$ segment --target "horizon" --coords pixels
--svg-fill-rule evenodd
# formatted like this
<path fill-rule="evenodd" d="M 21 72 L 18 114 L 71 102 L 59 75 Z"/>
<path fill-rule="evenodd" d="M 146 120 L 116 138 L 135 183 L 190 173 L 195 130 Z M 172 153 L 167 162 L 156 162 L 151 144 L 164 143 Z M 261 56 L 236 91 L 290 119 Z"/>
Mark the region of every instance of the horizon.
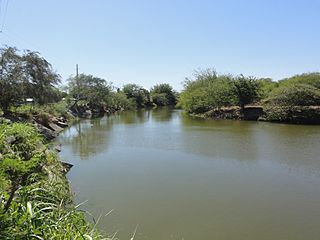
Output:
<path fill-rule="evenodd" d="M 309 72 L 319 72 L 320 68 L 317 59 L 320 54 L 320 33 L 316 30 L 320 22 L 320 17 L 317 10 L 320 6 L 318 1 L 299 2 L 283 1 L 264 1 L 259 3 L 248 0 L 239 2 L 234 0 L 224 1 L 191 1 L 187 3 L 180 1 L 134 1 L 93 1 L 89 3 L 85 1 L 53 1 L 41 2 L 34 0 L 29 1 L 7 0 L 0 2 L 0 36 L 1 46 L 6 45 L 16 47 L 20 50 L 27 49 L 38 52 L 51 63 L 53 67 L 62 78 L 64 83 L 68 77 L 75 74 L 75 65 L 79 63 L 79 72 L 103 78 L 119 87 L 127 83 L 135 83 L 149 89 L 155 84 L 168 83 L 181 92 L 183 79 L 191 76 L 196 69 L 214 68 L 219 74 L 245 75 L 261 78 L 271 78 L 276 81 L 298 74 Z"/>

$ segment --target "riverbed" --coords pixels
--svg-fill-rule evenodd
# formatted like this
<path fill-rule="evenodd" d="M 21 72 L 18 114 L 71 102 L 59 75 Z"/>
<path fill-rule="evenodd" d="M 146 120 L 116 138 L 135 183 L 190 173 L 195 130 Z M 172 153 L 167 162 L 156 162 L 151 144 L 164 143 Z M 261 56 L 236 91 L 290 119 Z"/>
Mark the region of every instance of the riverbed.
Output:
<path fill-rule="evenodd" d="M 61 159 L 74 165 L 68 175 L 77 203 L 87 201 L 80 207 L 91 213 L 97 219 L 101 215 L 98 228 L 110 235 L 115 233 L 120 240 L 130 239 L 136 230 L 135 239 L 168 240 L 172 239 L 231 240 L 276 240 L 318 240 L 320 235 L 320 126 L 279 124 L 262 122 L 223 120 L 209 120 L 193 118 L 187 115 L 182 110 L 163 109 L 143 110 L 122 113 L 97 119 L 83 120 L 62 132 L 56 141 L 62 144 Z"/>

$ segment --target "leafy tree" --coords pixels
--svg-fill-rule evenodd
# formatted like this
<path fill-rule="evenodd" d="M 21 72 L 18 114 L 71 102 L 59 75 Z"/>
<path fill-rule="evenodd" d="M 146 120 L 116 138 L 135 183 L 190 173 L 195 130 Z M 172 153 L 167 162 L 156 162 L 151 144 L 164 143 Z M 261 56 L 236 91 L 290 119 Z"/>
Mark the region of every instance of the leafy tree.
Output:
<path fill-rule="evenodd" d="M 238 76 L 233 82 L 234 88 L 234 92 L 237 98 L 237 101 L 241 108 L 244 109 L 245 105 L 253 103 L 258 100 L 260 99 L 260 85 L 258 81 L 255 78 L 251 77 L 245 77 L 242 75 Z"/>
<path fill-rule="evenodd" d="M 158 106 L 162 106 L 173 105 L 172 103 L 170 104 L 169 100 L 166 93 L 159 93 L 155 92 L 151 94 L 153 103 L 157 105 Z"/>
<path fill-rule="evenodd" d="M 225 106 L 229 106 L 235 103 L 234 88 L 231 76 L 225 75 L 218 76 L 214 70 L 207 69 L 202 71 L 197 71 L 194 76 L 196 76 L 194 80 L 187 78 L 184 84 L 185 89 L 183 91 L 180 95 L 179 100 L 179 105 L 180 105 L 189 112 L 199 113 L 207 111 L 211 109 L 218 108 Z"/>
<path fill-rule="evenodd" d="M 92 75 L 81 74 L 77 77 L 72 77 L 68 79 L 69 85 L 69 92 L 71 96 L 75 99 L 75 105 L 77 105 L 78 101 L 83 101 L 84 104 L 89 106 L 90 109 L 99 110 L 105 106 L 109 95 L 112 90 L 112 86 L 104 79 L 92 76 Z"/>
<path fill-rule="evenodd" d="M 150 95 L 149 91 L 140 86 L 136 84 L 126 84 L 125 86 L 124 84 L 122 91 L 126 94 L 127 98 L 132 99 L 134 99 L 138 108 L 145 107 L 151 105 Z"/>
<path fill-rule="evenodd" d="M 210 110 L 210 104 L 208 100 L 208 95 L 205 88 L 197 88 L 193 87 L 195 88 L 190 88 L 185 90 L 180 94 L 179 103 L 184 109 L 191 113 L 201 113 Z"/>
<path fill-rule="evenodd" d="M 23 73 L 22 69 L 21 58 L 17 52 L 17 49 L 12 47 L 6 47 L 0 49 L 1 56 L 0 61 L 0 104 L 5 116 L 7 115 L 10 106 L 21 101 L 22 100 L 23 90 L 22 86 L 23 80 Z"/>
<path fill-rule="evenodd" d="M 163 83 L 164 84 L 159 84 L 154 86 L 151 90 L 151 95 L 154 103 L 159 106 L 171 105 L 175 105 L 177 102 L 177 94 L 169 84 Z"/>
<path fill-rule="evenodd" d="M 55 87 L 60 81 L 60 76 L 53 71 L 51 64 L 47 60 L 40 56 L 38 52 L 35 52 L 27 50 L 20 60 L 22 60 L 24 75 L 27 87 L 27 96 L 34 98 L 35 102 L 39 103 L 41 105 L 52 102 L 56 102 L 59 97 L 59 90 Z"/>
<path fill-rule="evenodd" d="M 60 91 L 54 86 L 60 82 L 60 77 L 52 69 L 50 64 L 36 52 L 27 51 L 22 55 L 19 54 L 17 49 L 12 47 L 5 47 L 0 49 L 1 56 L 0 61 L 0 105 L 5 115 L 7 115 L 9 111 L 9 107 L 23 101 L 28 97 L 33 98 L 38 104 L 43 104 L 60 100 Z"/>

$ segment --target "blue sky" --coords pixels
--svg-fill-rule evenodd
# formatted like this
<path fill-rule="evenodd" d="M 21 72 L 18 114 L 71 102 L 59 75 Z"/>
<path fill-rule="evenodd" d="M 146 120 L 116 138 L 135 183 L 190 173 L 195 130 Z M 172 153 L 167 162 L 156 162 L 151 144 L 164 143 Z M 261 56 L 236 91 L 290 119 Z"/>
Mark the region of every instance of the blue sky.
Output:
<path fill-rule="evenodd" d="M 276 80 L 303 72 L 320 71 L 320 0 L 310 0 L 300 1 L 276 0 L 207 0 L 157 0 L 93 0 L 89 1 L 77 0 L 1 0 L 0 21 L 0 43 L 37 51 L 50 62 L 60 75 L 65 79 L 75 72 L 75 63 L 79 64 L 80 72 L 102 77 L 120 87 L 124 84 L 133 82 L 149 88 L 155 84 L 165 82 L 169 83 L 179 90 L 185 77 L 190 77 L 195 69 L 213 67 L 220 73 L 242 74 L 260 77 L 270 77 Z"/>

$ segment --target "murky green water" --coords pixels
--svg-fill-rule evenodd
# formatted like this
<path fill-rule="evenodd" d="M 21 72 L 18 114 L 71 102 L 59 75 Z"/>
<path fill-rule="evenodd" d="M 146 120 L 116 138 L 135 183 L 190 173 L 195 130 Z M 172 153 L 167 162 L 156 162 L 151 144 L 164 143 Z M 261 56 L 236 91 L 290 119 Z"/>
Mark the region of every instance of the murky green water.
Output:
<path fill-rule="evenodd" d="M 57 140 L 63 145 L 61 158 L 75 165 L 68 175 L 75 193 L 77 202 L 88 201 L 83 207 L 97 217 L 102 213 L 99 228 L 111 234 L 116 233 L 121 240 L 130 239 L 137 225 L 136 240 L 143 239 L 166 240 L 175 239 L 236 240 L 320 240 L 320 126 L 305 126 L 237 121 L 221 121 L 193 119 L 176 110 L 161 109 L 149 111 L 128 112 L 106 118 L 82 121 L 63 132 Z M 107 217 L 103 216 L 113 210 Z"/>

